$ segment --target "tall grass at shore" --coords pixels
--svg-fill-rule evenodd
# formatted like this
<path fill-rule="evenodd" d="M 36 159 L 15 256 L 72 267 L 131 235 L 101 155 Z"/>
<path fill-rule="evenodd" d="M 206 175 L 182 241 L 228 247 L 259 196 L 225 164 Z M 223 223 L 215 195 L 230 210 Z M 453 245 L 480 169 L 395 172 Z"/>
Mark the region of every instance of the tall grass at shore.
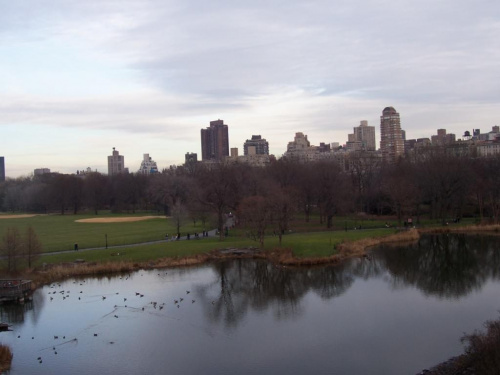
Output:
<path fill-rule="evenodd" d="M 0 345 L 0 372 L 3 372 L 9 370 L 11 366 L 11 362 L 13 357 L 13 355 L 9 347 L 5 345 L 1 344 Z"/>

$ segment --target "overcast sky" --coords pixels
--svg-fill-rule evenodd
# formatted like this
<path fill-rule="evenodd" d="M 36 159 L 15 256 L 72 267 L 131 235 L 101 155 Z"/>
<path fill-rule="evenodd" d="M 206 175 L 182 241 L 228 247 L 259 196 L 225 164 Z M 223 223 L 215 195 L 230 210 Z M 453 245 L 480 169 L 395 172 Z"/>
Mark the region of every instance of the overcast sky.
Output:
<path fill-rule="evenodd" d="M 244 141 L 257 133 L 268 140 L 271 153 L 280 156 L 298 131 L 305 133 L 314 146 L 322 142 L 346 142 L 348 133 L 364 119 L 375 127 L 378 147 L 380 115 L 384 107 L 393 105 L 399 113 L 408 138 L 431 137 L 439 127 L 460 137 L 465 131 L 479 128 L 484 133 L 500 122 L 500 1 L 496 0 L 331 0 L 287 1 L 126 0 L 0 0 L 0 155 L 5 157 L 7 178 L 28 175 L 41 166 L 65 174 L 89 167 L 107 174 L 107 158 L 114 146 L 125 158 L 126 167 L 134 172 L 139 168 L 143 153 L 149 153 L 160 169 L 183 162 L 185 152 L 196 152 L 201 158 L 200 129 L 208 126 L 211 120 L 223 119 L 228 126 L 230 147 L 238 147 L 241 155 Z"/>

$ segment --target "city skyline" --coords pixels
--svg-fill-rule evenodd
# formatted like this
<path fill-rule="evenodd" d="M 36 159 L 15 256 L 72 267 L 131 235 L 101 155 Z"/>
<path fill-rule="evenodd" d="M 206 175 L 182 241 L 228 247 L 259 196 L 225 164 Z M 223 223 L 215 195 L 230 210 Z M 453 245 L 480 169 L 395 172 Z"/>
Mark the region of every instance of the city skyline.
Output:
<path fill-rule="evenodd" d="M 365 0 L 332 2 L 320 0 L 310 3 L 292 1 L 285 3 L 186 3 L 160 0 L 119 2 L 89 0 L 84 2 L 28 1 L 2 4 L 0 38 L 2 84 L 0 88 L 0 155 L 5 157 L 6 177 L 13 178 L 31 174 L 35 168 L 46 167 L 64 174 L 87 168 L 107 173 L 106 156 L 114 145 L 126 156 L 131 172 L 137 169 L 144 153 L 152 154 L 159 167 L 183 163 L 185 153 L 194 152 L 201 156 L 199 130 L 213 119 L 222 118 L 230 125 L 229 147 L 243 149 L 243 142 L 254 134 L 262 134 L 269 142 L 269 153 L 280 157 L 297 131 L 307 134 L 312 144 L 338 142 L 344 145 L 350 132 L 363 120 L 376 127 L 376 145 L 380 145 L 379 117 L 383 107 L 392 106 L 401 114 L 401 125 L 409 139 L 429 137 L 443 128 L 461 138 L 465 131 L 487 131 L 498 124 L 498 89 L 500 42 L 497 37 L 500 27 L 494 15 L 500 12 L 500 3 L 482 0 L 473 4 L 464 0 L 414 3 L 408 0 L 395 3 L 376 2 Z"/>

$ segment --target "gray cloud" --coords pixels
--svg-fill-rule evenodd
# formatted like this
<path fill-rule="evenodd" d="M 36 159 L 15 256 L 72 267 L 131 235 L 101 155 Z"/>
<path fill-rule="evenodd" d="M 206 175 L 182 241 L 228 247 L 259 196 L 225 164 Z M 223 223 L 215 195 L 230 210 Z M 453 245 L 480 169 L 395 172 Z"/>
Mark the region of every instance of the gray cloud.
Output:
<path fill-rule="evenodd" d="M 0 52 L 13 46 L 33 51 L 33 61 L 25 62 L 34 79 L 55 84 L 47 97 L 32 91 L 13 61 L 9 67 L 9 88 L 0 87 L 1 124 L 24 124 L 75 129 L 102 130 L 137 135 L 141 133 L 183 140 L 192 152 L 199 147 L 199 129 L 215 118 L 224 118 L 230 125 L 236 147 L 257 130 L 282 152 L 296 131 L 308 132 L 312 141 L 343 141 L 362 118 L 377 126 L 381 110 L 388 105 L 395 106 L 410 137 L 430 136 L 438 128 L 490 127 L 495 121 L 495 106 L 500 100 L 499 77 L 500 39 L 499 2 L 491 0 L 390 1 L 386 0 L 247 1 L 101 0 L 72 1 L 62 0 L 20 0 L 3 3 L 0 15 Z M 43 45 L 68 46 L 81 54 L 66 56 L 64 50 L 45 60 Z M 94 79 L 92 72 L 106 65 L 105 73 L 122 72 L 108 81 Z M 72 93 L 79 90 L 74 86 L 78 73 L 84 77 L 80 95 L 64 95 L 64 87 L 71 84 Z M 102 83 L 117 85 L 108 93 L 102 93 Z M 135 80 L 132 85 L 118 80 L 122 78 Z M 82 65 L 72 70 L 70 64 L 76 61 Z M 10 57 L 4 54 L 0 68 Z M 85 69 L 85 64 L 94 62 L 96 66 Z M 175 132 L 180 125 L 184 132 Z"/>

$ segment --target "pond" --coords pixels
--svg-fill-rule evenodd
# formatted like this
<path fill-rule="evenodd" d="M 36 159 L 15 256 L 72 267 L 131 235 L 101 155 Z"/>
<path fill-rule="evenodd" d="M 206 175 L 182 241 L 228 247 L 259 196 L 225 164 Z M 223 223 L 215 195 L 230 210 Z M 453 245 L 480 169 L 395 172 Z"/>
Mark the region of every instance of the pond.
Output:
<path fill-rule="evenodd" d="M 500 236 L 441 235 L 422 237 L 418 244 L 398 248 L 385 246 L 373 251 L 370 257 L 350 260 L 338 266 L 293 269 L 273 265 L 264 261 L 236 260 L 206 264 L 198 267 L 144 271 L 101 278 L 72 279 L 43 287 L 34 293 L 33 300 L 22 305 L 0 305 L 1 320 L 12 324 L 12 331 L 0 333 L 0 342 L 11 346 L 14 356 L 10 374 L 235 374 L 415 374 L 464 351 L 460 339 L 465 334 L 481 328 L 486 320 L 497 319 L 500 306 Z"/>

